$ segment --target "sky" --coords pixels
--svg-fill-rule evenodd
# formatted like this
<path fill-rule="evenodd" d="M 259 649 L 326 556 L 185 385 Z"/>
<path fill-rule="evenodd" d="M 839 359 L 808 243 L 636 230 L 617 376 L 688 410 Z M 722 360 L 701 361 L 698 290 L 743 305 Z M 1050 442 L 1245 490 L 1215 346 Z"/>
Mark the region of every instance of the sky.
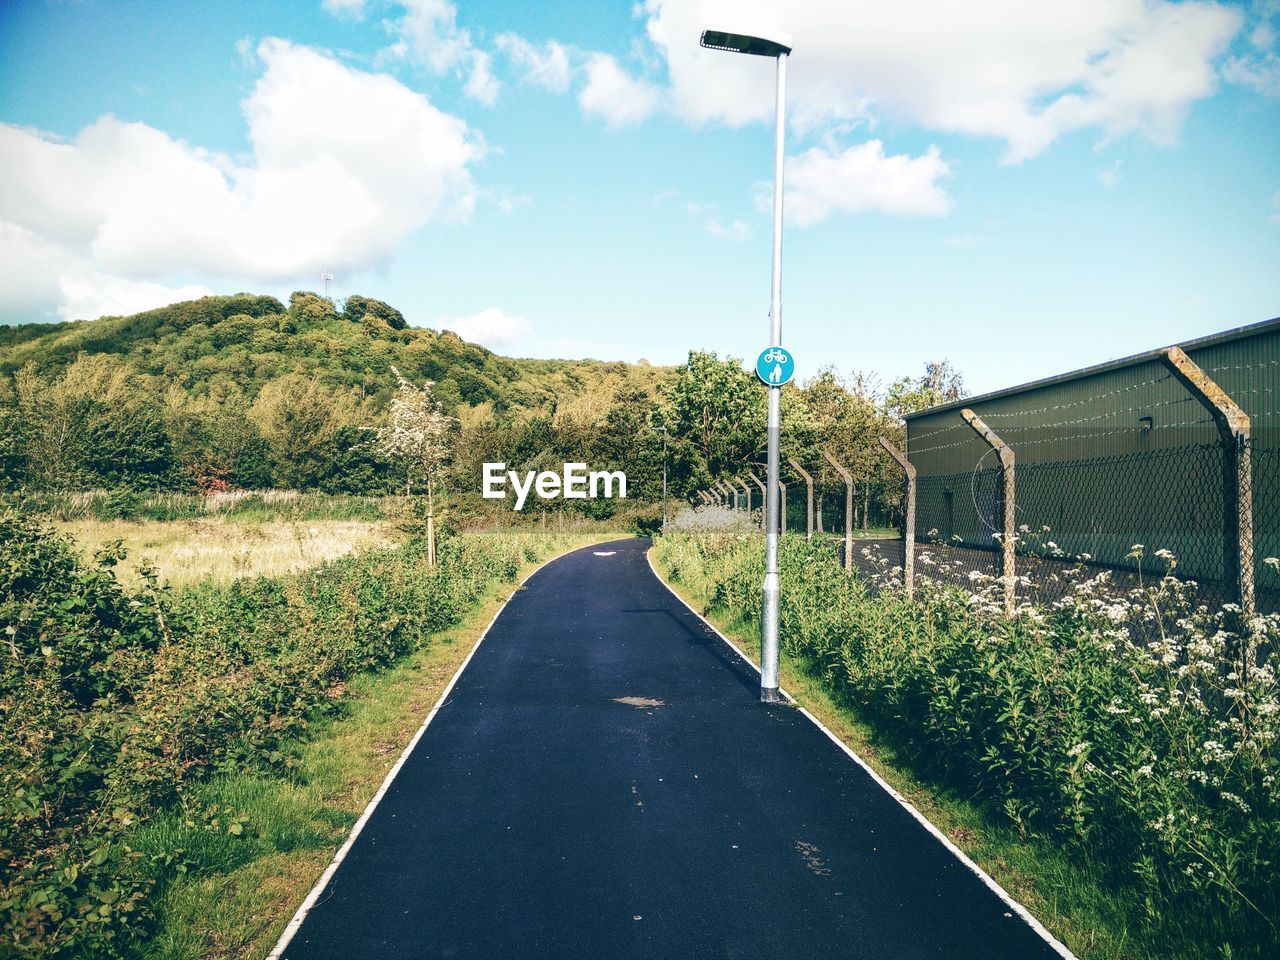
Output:
<path fill-rule="evenodd" d="M 335 299 L 359 292 L 397 306 L 414 326 L 447 327 L 506 355 L 680 362 L 691 348 L 750 358 L 768 343 L 775 65 L 768 59 L 700 49 L 704 27 L 790 36 L 782 327 L 802 380 L 826 364 L 891 380 L 948 357 L 980 393 L 1280 315 L 1280 0 L 1246 3 L 1140 0 L 641 0 L 637 3 L 481 0 L 246 2 L 7 0 L 0 20 L 0 323 L 22 323 L 128 313 L 210 293 L 322 290 L 329 273 Z"/>

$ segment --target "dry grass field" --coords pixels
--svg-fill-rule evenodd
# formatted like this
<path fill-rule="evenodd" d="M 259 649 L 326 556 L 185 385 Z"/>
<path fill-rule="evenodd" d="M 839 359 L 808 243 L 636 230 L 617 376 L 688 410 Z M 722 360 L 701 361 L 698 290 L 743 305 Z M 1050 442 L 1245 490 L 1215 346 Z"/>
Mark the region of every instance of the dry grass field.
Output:
<path fill-rule="evenodd" d="M 216 517 L 173 521 L 94 520 L 84 519 L 59 522 L 56 527 L 73 538 L 87 557 L 113 541 L 122 541 L 129 555 L 121 567 L 123 578 L 133 582 L 144 565 L 156 569 L 162 581 L 178 586 L 206 579 L 225 582 L 244 576 L 289 574 L 354 551 L 390 546 L 406 539 L 393 522 L 368 520 L 235 520 Z"/>

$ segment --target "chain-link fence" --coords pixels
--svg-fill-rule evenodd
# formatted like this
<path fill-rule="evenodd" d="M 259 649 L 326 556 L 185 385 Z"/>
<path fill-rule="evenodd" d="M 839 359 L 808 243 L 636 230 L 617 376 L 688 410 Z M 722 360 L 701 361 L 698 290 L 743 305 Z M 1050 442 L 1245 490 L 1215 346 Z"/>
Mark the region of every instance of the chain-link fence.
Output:
<path fill-rule="evenodd" d="M 1280 409 L 1280 319 L 1159 351 L 908 416 L 905 451 L 882 439 L 878 449 L 837 443 L 850 457 L 843 465 L 829 451 L 784 465 L 786 531 L 803 536 L 810 528 L 805 474 L 814 478 L 812 533 L 842 535 L 851 534 L 850 563 L 870 574 L 903 567 L 908 541 L 914 549 L 913 578 L 940 578 L 967 586 L 993 576 L 1001 581 L 1007 610 L 1020 599 L 1055 600 L 1098 574 L 1117 595 L 1168 573 L 1193 584 L 1198 599 L 1208 606 L 1239 602 L 1244 612 L 1280 610 L 1280 570 L 1267 560 L 1280 557 Z M 885 486 L 886 468 L 904 481 L 900 492 Z"/>
<path fill-rule="evenodd" d="M 1115 591 L 1127 591 L 1145 579 L 1162 576 L 1172 567 L 1177 576 L 1195 582 L 1205 602 L 1220 603 L 1232 599 L 1235 588 L 1231 560 L 1234 549 L 1232 505 L 1224 495 L 1227 451 L 1217 442 L 1111 456 L 1033 463 L 1016 468 L 1015 526 L 1017 530 L 1016 567 L 1019 595 L 1051 600 L 1062 596 L 1079 580 L 1078 569 L 1090 576 L 1108 570 Z M 971 570 L 996 578 L 1003 572 L 1000 536 L 1004 528 L 1001 470 L 978 463 L 970 473 L 919 477 L 917 484 L 916 574 L 969 583 Z M 901 541 L 881 541 L 875 549 L 895 567 L 903 562 Z M 1258 505 L 1275 512 L 1278 497 L 1273 487 Z M 875 561 L 855 553 L 855 563 L 869 571 Z M 1275 454 L 1271 454 L 1266 469 L 1274 469 Z"/>
<path fill-rule="evenodd" d="M 1256 564 L 1256 585 L 1259 609 L 1266 611 L 1280 610 L 1280 566 L 1267 563 L 1268 558 L 1280 558 L 1280 448 L 1256 446 L 1253 452 L 1253 490 L 1254 552 Z"/>
<path fill-rule="evenodd" d="M 1173 347 L 1144 363 L 1075 381 L 1066 379 L 1034 391 L 998 396 L 926 415 L 908 426 L 910 458 L 918 472 L 914 539 L 921 545 L 915 571 L 966 583 L 974 571 L 1006 580 L 1008 602 L 1031 595 L 1051 601 L 1072 590 L 1081 577 L 1102 574 L 1117 594 L 1169 573 L 1194 585 L 1198 600 L 1210 606 L 1231 602 L 1262 611 L 1280 609 L 1280 575 L 1267 560 L 1280 554 L 1280 458 L 1275 445 L 1275 412 L 1267 409 L 1280 363 L 1237 349 L 1234 362 L 1211 367 L 1220 377 L 1236 376 L 1232 389 L 1254 409 L 1250 412 L 1182 350 Z M 1016 539 L 1012 556 L 1005 556 L 1004 543 Z M 1003 578 L 1007 563 L 1016 576 Z"/>

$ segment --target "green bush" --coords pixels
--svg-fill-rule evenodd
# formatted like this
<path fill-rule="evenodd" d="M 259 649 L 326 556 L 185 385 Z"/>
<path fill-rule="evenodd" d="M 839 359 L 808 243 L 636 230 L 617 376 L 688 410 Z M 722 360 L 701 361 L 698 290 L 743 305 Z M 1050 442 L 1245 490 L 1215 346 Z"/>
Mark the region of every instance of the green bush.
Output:
<path fill-rule="evenodd" d="M 158 811 L 176 809 L 232 842 L 248 828 L 232 809 L 200 809 L 191 786 L 211 773 L 242 769 L 285 770 L 289 761 L 280 748 L 322 711 L 340 709 L 343 684 L 353 675 L 393 664 L 460 619 L 495 583 L 512 581 L 523 562 L 544 557 L 563 542 L 554 536 L 458 537 L 441 542 L 437 568 L 427 568 L 423 543 L 340 559 L 296 577 L 244 579 L 225 586 L 203 585 L 172 596 L 150 580 L 136 593 L 119 585 L 112 571 L 119 555 L 107 552 L 84 564 L 59 537 L 28 518 L 0 516 L 0 603 L 9 651 L 0 661 L 0 710 L 7 722 L 0 748 L 0 953 L 19 957 L 118 956 L 146 935 L 157 885 L 183 867 L 184 852 L 142 854 L 129 843 L 139 824 Z"/>
<path fill-rule="evenodd" d="M 1241 679 L 1234 611 L 1212 613 L 1196 606 L 1184 585 L 1169 575 L 1119 597 L 1107 576 L 1078 571 L 1075 592 L 1055 604 L 1024 604 L 1013 619 L 1005 619 L 992 578 L 976 578 L 971 592 L 925 580 L 913 601 L 890 583 L 870 584 L 842 573 L 829 547 L 784 537 L 781 553 L 783 649 L 892 739 L 922 772 L 985 802 L 996 816 L 1110 867 L 1116 889 L 1144 908 L 1141 920 L 1167 942 L 1192 943 L 1195 955 L 1275 956 L 1280 850 L 1280 694 L 1273 668 L 1265 664 Z M 670 533 L 655 548 L 673 577 L 710 602 L 755 623 L 759 615 L 760 539 L 731 532 Z M 1254 622 L 1263 651 L 1280 639 L 1280 617 L 1270 615 Z"/>

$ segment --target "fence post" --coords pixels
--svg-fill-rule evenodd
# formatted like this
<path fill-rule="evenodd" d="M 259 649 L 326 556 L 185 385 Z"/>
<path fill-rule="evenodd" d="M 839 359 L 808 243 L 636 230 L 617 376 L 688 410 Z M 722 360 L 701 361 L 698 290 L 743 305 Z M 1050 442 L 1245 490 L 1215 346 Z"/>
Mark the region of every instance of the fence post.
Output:
<path fill-rule="evenodd" d="M 1015 489 L 1015 456 L 1013 451 L 972 409 L 963 408 L 961 415 L 975 432 L 998 454 L 1001 462 L 1003 523 L 1001 574 L 1004 586 L 1005 615 L 1012 616 L 1016 605 L 1016 590 L 1015 551 L 1017 535 Z"/>
<path fill-rule="evenodd" d="M 1241 608 L 1244 630 L 1243 666 L 1246 673 L 1253 669 L 1256 654 L 1252 626 L 1255 610 L 1255 578 L 1253 548 L 1254 531 L 1252 493 L 1252 447 L 1251 422 L 1247 413 L 1180 348 L 1175 346 L 1164 350 L 1162 359 L 1173 375 L 1210 413 L 1218 428 L 1224 446 L 1224 514 L 1223 523 L 1224 545 L 1224 579 L 1233 585 L 1235 596 Z"/>
<path fill-rule="evenodd" d="M 751 510 L 751 496 L 750 487 L 741 477 L 737 477 L 734 481 L 743 491 L 745 498 L 745 509 L 749 516 Z"/>
<path fill-rule="evenodd" d="M 723 480 L 718 477 L 713 484 L 713 488 L 721 500 L 722 505 L 728 506 L 731 510 L 736 508 L 736 504 L 730 500 Z"/>
<path fill-rule="evenodd" d="M 778 486 L 780 497 L 779 507 L 780 511 L 780 523 L 779 536 L 785 536 L 787 528 L 787 484 L 779 478 L 778 482 Z"/>
<path fill-rule="evenodd" d="M 793 458 L 788 457 L 788 462 L 792 468 L 805 482 L 807 491 L 806 508 L 806 539 L 811 539 L 813 531 L 814 517 L 814 485 L 812 476 Z"/>
<path fill-rule="evenodd" d="M 848 572 L 852 572 L 853 526 L 853 478 L 849 470 L 828 451 L 824 449 L 823 454 L 826 459 L 842 477 L 846 488 L 845 509 L 845 518 L 844 569 Z"/>
<path fill-rule="evenodd" d="M 905 477 L 905 494 L 903 536 L 903 575 L 904 589 L 908 597 L 913 596 L 914 584 L 915 521 L 917 470 L 907 457 L 886 438 L 880 436 L 879 443 L 903 469 Z"/>
<path fill-rule="evenodd" d="M 697 491 L 698 496 L 702 499 L 704 506 L 710 506 L 712 502 L 712 497 L 705 491 L 701 489 Z"/>
<path fill-rule="evenodd" d="M 725 479 L 722 483 L 727 494 L 731 499 L 732 507 L 735 512 L 740 509 L 739 502 L 739 492 L 735 484 Z"/>
<path fill-rule="evenodd" d="M 761 530 L 764 531 L 766 527 L 766 509 L 765 505 L 767 501 L 765 484 L 753 472 L 748 472 L 748 476 L 756 485 L 760 490 L 762 506 L 761 521 Z"/>

